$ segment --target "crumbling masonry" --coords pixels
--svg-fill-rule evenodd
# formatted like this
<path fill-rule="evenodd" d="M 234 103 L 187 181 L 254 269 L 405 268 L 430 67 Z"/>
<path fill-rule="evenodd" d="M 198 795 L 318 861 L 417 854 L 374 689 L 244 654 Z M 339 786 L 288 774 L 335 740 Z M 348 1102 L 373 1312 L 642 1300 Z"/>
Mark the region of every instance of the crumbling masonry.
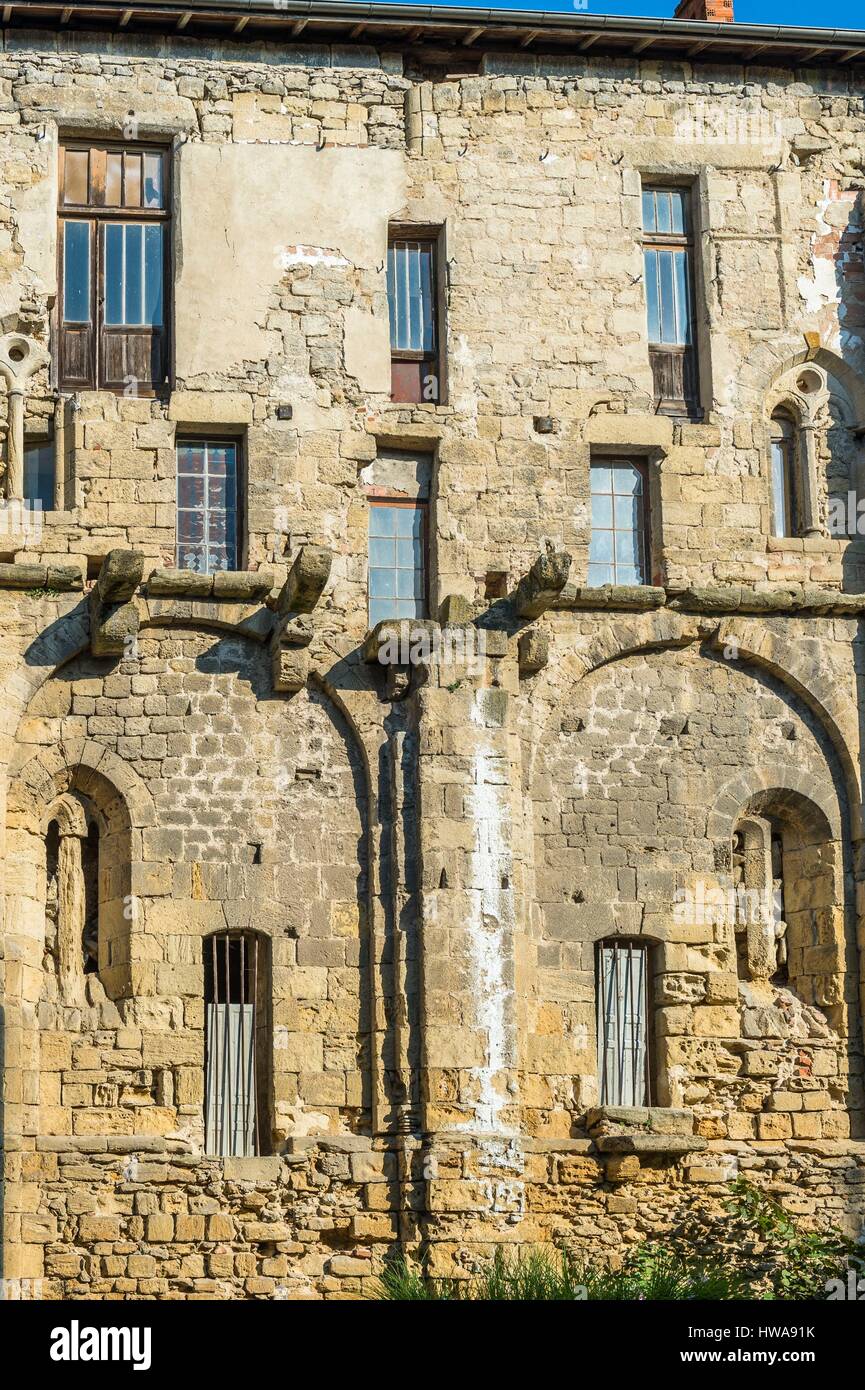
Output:
<path fill-rule="evenodd" d="M 865 1209 L 862 1023 L 865 971 L 862 774 L 865 446 L 865 35 L 751 34 L 746 26 L 541 16 L 532 29 L 506 18 L 350 17 L 215 3 L 203 29 L 191 2 L 149 17 L 128 1 L 96 7 L 6 4 L 0 56 L 0 365 L 5 505 L 0 520 L 0 783 L 2 798 L 3 1275 L 13 1296 L 269 1298 L 358 1295 L 397 1249 L 436 1273 L 468 1273 L 495 1248 L 556 1243 L 616 1260 L 631 1242 L 672 1229 L 698 1197 L 721 1210 L 732 1176 L 746 1173 L 804 1220 L 860 1230 Z M 61 159 L 92 146 L 111 166 L 113 144 L 165 151 L 151 222 L 168 245 L 163 339 L 146 347 L 161 379 L 85 380 L 91 347 L 67 325 L 76 234 L 60 257 Z M 678 404 L 647 338 L 645 189 L 686 189 L 691 211 L 693 372 Z M 392 377 L 387 275 L 389 229 L 436 235 L 440 343 L 435 390 L 402 400 Z M 226 440 L 242 459 L 236 562 L 188 569 L 178 558 L 179 445 Z M 368 591 L 370 512 L 379 499 L 426 508 L 424 612 L 371 627 Z M 645 485 L 646 582 L 590 582 L 592 471 L 624 462 Z M 255 1030 L 254 1125 L 226 1143 L 206 1092 L 212 1027 L 231 1012 Z M 603 992 L 622 963 L 641 972 L 639 1044 L 630 985 L 608 1017 Z M 41 515 L 26 506 L 30 462 L 49 452 L 53 495 Z M 798 511 L 778 523 L 775 462 L 787 457 Z M 218 971 L 243 944 L 243 999 Z M 605 1054 L 631 1028 L 630 1079 Z"/>

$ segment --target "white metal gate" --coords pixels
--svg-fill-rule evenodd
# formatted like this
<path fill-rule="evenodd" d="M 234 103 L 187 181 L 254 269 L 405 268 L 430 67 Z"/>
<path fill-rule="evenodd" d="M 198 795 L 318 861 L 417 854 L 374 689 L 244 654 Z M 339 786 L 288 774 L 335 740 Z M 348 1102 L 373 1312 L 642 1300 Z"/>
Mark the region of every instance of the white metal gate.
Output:
<path fill-rule="evenodd" d="M 207 1153 L 228 1156 L 251 1156 L 260 1152 L 259 1138 L 260 1118 L 258 1113 L 256 1036 L 259 977 L 259 942 L 255 934 L 221 933 L 212 936 L 205 942 L 205 1144 Z"/>
<path fill-rule="evenodd" d="M 648 948 L 640 944 L 624 941 L 600 943 L 597 955 L 597 1030 L 601 1104 L 616 1106 L 644 1106 L 651 1103 L 648 992 Z"/>

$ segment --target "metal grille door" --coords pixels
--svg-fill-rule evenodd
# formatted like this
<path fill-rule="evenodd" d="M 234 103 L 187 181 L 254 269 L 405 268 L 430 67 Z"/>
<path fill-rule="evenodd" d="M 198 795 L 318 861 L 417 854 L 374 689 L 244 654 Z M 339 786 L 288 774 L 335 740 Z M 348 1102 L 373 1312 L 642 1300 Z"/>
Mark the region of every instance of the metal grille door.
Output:
<path fill-rule="evenodd" d="M 648 992 L 648 948 L 629 942 L 604 942 L 598 946 L 597 965 L 598 1047 L 601 1104 L 617 1106 L 642 1106 L 650 1104 L 651 1091 L 650 1078 Z"/>
<path fill-rule="evenodd" d="M 256 1092 L 256 1000 L 258 980 L 259 946 L 256 936 L 222 934 L 213 936 L 205 943 L 206 989 L 206 1057 L 205 1140 L 207 1153 L 226 1156 L 250 1156 L 259 1153 L 259 1122 Z"/>

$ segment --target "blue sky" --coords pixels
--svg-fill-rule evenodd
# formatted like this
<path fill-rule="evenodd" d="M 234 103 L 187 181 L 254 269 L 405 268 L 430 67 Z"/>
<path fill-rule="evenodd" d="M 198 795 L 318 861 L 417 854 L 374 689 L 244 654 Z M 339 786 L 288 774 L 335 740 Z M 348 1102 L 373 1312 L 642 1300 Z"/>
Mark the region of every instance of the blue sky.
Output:
<path fill-rule="evenodd" d="M 865 0 L 823 0 L 818 4 L 811 0 L 734 0 L 736 21 L 747 23 L 801 25 L 822 28 L 865 28 Z M 633 0 L 629 3 L 618 3 L 614 0 L 588 0 L 588 11 L 595 14 L 636 15 L 650 17 L 671 17 L 677 0 Z M 560 11 L 574 11 L 571 0 L 462 0 L 452 0 L 452 3 L 475 7 L 489 8 Z"/>

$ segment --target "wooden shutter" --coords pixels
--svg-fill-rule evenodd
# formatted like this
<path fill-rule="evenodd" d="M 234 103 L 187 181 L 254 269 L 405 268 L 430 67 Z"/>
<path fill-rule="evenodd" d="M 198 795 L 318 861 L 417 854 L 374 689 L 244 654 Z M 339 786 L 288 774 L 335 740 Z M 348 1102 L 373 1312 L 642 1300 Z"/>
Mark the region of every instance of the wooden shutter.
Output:
<path fill-rule="evenodd" d="M 58 310 L 58 350 L 60 384 L 64 389 L 103 388 L 126 394 L 150 394 L 168 381 L 170 362 L 168 335 L 169 311 L 169 214 L 168 163 L 165 150 L 140 146 L 73 144 L 60 150 L 60 302 Z"/>
<path fill-rule="evenodd" d="M 440 289 L 438 276 L 436 239 L 430 235 L 417 237 L 391 235 L 388 249 L 387 274 L 391 345 L 391 400 L 411 403 L 438 402 L 442 397 L 438 322 Z"/>
<path fill-rule="evenodd" d="M 59 377 L 61 386 L 73 389 L 86 389 L 95 386 L 96 309 L 95 254 L 96 225 L 90 220 L 78 217 L 63 219 L 60 224 L 59 251 L 61 292 L 59 310 Z M 74 277 L 80 278 L 86 267 L 86 283 L 77 293 L 71 283 Z"/>

